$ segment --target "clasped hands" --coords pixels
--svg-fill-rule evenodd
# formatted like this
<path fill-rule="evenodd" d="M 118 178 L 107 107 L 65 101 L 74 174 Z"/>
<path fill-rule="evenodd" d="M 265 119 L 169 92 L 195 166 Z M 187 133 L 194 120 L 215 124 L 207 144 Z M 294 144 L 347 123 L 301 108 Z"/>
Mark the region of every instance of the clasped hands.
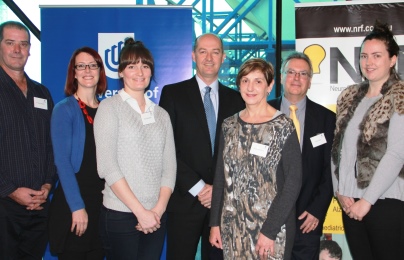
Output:
<path fill-rule="evenodd" d="M 161 221 L 160 223 L 162 212 L 160 216 L 154 209 L 150 210 L 145 209 L 142 213 L 137 216 L 138 223 L 135 228 L 139 231 L 143 232 L 145 234 L 152 233 L 156 231 L 160 228 Z"/>
<path fill-rule="evenodd" d="M 371 205 L 369 202 L 362 198 L 355 202 L 353 198 L 341 195 L 337 192 L 336 195 L 342 209 L 349 217 L 359 221 L 362 221 L 363 217 L 368 213 L 371 207 Z"/>
<path fill-rule="evenodd" d="M 34 190 L 29 188 L 23 187 L 18 188 L 8 196 L 19 204 L 25 206 L 27 210 L 41 210 L 44 208 L 40 205 L 46 202 L 51 186 L 50 184 L 45 184 L 41 186 L 41 190 Z"/>

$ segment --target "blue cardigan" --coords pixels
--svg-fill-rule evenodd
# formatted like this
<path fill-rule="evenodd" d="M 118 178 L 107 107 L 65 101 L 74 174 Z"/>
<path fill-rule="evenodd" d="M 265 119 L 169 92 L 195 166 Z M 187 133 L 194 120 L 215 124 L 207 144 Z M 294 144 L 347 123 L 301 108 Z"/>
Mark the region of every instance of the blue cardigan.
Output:
<path fill-rule="evenodd" d="M 54 108 L 51 119 L 51 135 L 55 161 L 59 178 L 68 204 L 70 208 L 71 212 L 85 208 L 84 202 L 81 196 L 78 184 L 75 175 L 80 169 L 83 157 L 85 141 L 85 124 L 82 112 L 74 96 L 70 96 L 57 103 Z"/>

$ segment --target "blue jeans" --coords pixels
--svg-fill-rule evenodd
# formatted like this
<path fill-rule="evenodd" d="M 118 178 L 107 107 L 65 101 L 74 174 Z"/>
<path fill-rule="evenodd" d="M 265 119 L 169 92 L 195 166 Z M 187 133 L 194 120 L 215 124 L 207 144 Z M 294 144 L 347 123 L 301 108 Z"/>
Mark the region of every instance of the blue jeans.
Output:
<path fill-rule="evenodd" d="M 139 223 L 136 217 L 133 213 L 121 212 L 102 207 L 100 218 L 100 233 L 104 249 L 108 260 L 143 260 L 159 260 L 162 251 L 166 229 L 166 214 L 163 215 L 161 219 L 161 227 L 156 231 L 150 234 L 145 234 L 135 229 L 135 226 Z"/>

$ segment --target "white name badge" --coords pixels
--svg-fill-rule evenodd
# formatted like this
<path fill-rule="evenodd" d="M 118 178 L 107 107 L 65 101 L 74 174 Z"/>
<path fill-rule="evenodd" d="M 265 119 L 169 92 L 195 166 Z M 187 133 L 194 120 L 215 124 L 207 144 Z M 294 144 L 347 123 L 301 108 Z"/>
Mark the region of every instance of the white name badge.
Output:
<path fill-rule="evenodd" d="M 266 145 L 261 144 L 253 142 L 250 150 L 250 154 L 257 155 L 257 156 L 266 157 L 267 153 L 269 147 Z"/>
<path fill-rule="evenodd" d="M 150 124 L 155 123 L 155 120 L 153 112 L 148 112 L 141 114 L 141 118 L 142 118 L 143 125 L 147 125 Z"/>
<path fill-rule="evenodd" d="M 327 143 L 324 133 L 320 133 L 322 134 L 319 134 L 310 138 L 310 139 L 312 143 L 313 147 L 314 148 L 323 144 Z"/>
<path fill-rule="evenodd" d="M 34 97 L 34 107 L 36 108 L 45 109 L 43 110 L 48 110 L 48 108 L 47 99 L 40 98 L 36 97 Z"/>

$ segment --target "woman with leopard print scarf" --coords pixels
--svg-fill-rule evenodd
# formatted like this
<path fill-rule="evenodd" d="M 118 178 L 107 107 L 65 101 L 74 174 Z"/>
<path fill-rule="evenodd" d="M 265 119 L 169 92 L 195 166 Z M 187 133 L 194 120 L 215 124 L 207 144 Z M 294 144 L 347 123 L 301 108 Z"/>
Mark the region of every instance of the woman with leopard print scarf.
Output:
<path fill-rule="evenodd" d="M 367 35 L 362 43 L 360 55 L 360 67 L 364 82 L 350 86 L 341 93 L 337 102 L 337 122 L 332 152 L 333 166 L 333 183 L 336 196 L 343 210 L 343 222 L 347 240 L 353 259 L 404 259 L 404 180 L 404 111 L 404 85 L 395 69 L 399 52 L 399 47 L 387 25 L 376 21 L 373 31 Z"/>

